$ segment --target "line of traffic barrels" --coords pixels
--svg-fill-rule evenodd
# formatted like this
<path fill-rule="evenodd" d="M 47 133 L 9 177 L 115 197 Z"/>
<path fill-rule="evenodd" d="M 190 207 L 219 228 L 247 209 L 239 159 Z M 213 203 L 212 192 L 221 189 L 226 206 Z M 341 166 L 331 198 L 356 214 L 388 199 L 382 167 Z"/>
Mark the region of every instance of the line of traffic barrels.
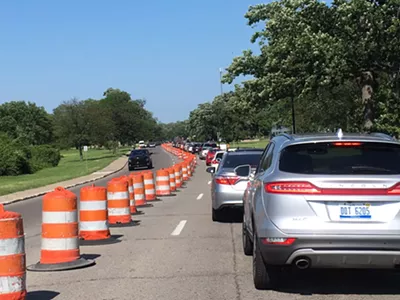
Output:
<path fill-rule="evenodd" d="M 134 172 L 128 175 L 114 178 L 107 183 L 107 187 L 91 185 L 81 188 L 79 202 L 76 194 L 59 186 L 42 197 L 42 225 L 40 259 L 37 263 L 26 267 L 25 240 L 22 215 L 8 211 L 0 203 L 0 299 L 26 299 L 26 270 L 31 271 L 45 272 L 62 271 L 88 267 L 95 265 L 95 260 L 86 258 L 80 251 L 80 246 L 114 244 L 120 242 L 117 236 L 111 235 L 110 227 L 128 227 L 138 225 L 132 219 L 132 215 L 140 214 L 137 208 L 149 206 L 160 197 L 172 195 L 172 192 L 179 190 L 193 175 L 196 164 L 195 157 L 189 155 L 182 161 L 169 168 L 158 170 L 155 177 L 151 171 Z"/>

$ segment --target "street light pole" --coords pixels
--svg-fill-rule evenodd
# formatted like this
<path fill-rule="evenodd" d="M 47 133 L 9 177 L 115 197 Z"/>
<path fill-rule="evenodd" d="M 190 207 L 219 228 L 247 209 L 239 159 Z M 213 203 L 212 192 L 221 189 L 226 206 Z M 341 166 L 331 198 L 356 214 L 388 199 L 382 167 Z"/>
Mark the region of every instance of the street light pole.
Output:
<path fill-rule="evenodd" d="M 295 134 L 296 132 L 296 126 L 295 117 L 295 113 L 294 98 L 292 94 L 291 98 L 291 102 L 292 118 L 292 133 Z"/>
<path fill-rule="evenodd" d="M 222 78 L 222 71 L 223 73 L 222 68 L 219 69 L 220 75 L 220 93 L 222 97 L 223 93 L 223 89 Z"/>

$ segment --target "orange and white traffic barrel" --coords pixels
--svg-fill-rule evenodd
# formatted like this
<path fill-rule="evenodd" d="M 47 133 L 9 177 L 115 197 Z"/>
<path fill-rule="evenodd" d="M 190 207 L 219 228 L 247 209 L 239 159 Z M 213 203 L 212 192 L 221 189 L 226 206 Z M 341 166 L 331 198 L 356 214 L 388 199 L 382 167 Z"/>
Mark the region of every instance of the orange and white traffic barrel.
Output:
<path fill-rule="evenodd" d="M 135 203 L 136 207 L 140 207 L 147 206 L 147 203 L 145 198 L 144 181 L 143 174 L 139 173 L 131 173 L 130 177 L 132 178 L 134 191 L 134 195 Z"/>
<path fill-rule="evenodd" d="M 176 191 L 176 186 L 175 175 L 174 168 L 172 167 L 171 167 L 166 170 L 170 173 L 169 174 L 170 190 L 172 191 Z"/>
<path fill-rule="evenodd" d="M 43 197 L 42 210 L 42 237 L 40 262 L 27 268 L 32 271 L 56 271 L 73 269 L 85 267 L 96 264 L 91 260 L 87 260 L 80 257 L 79 238 L 78 230 L 79 231 L 77 207 L 77 198 L 75 194 L 61 187 L 57 187 L 54 191 L 48 193 Z"/>
<path fill-rule="evenodd" d="M 188 170 L 186 162 L 182 162 L 181 164 L 182 168 L 182 179 L 183 181 L 187 181 L 189 179 L 188 174 Z"/>
<path fill-rule="evenodd" d="M 107 199 L 107 188 L 93 185 L 81 188 L 80 192 L 79 219 L 79 231 L 80 245 L 99 245 L 117 243 L 119 241 L 111 236 L 108 222 Z"/>
<path fill-rule="evenodd" d="M 182 187 L 181 172 L 180 174 L 181 170 L 181 169 L 180 165 L 175 165 L 173 166 L 175 178 L 176 188 L 180 188 Z"/>
<path fill-rule="evenodd" d="M 23 224 L 23 220 L 20 214 L 15 212 L 5 211 L 4 206 L 0 203 L 0 299 L 8 300 L 9 299 L 21 300 L 26 298 L 26 265 L 25 244 Z"/>
<path fill-rule="evenodd" d="M 191 167 L 190 160 L 186 160 L 186 164 L 187 168 L 188 179 L 190 179 L 191 176 L 192 178 L 192 171 Z"/>
<path fill-rule="evenodd" d="M 128 181 L 118 178 L 114 178 L 108 182 L 107 187 L 108 211 L 108 220 L 111 227 L 117 227 L 128 226 L 133 225 L 132 222 L 130 210 L 130 203 L 128 185 Z"/>
<path fill-rule="evenodd" d="M 145 172 L 143 173 L 144 183 L 145 197 L 146 201 L 152 201 L 156 200 L 156 195 L 154 178 L 153 174 L 150 170 L 150 172 Z"/>
<path fill-rule="evenodd" d="M 169 176 L 169 172 L 165 169 L 161 169 L 156 172 L 156 195 L 159 196 L 167 196 L 171 195 L 170 182 Z"/>
<path fill-rule="evenodd" d="M 133 214 L 138 214 L 138 212 L 136 206 L 134 197 L 133 182 L 132 177 L 128 176 L 123 176 L 119 179 L 127 181 L 128 185 L 128 189 L 130 204 L 130 213 Z"/>

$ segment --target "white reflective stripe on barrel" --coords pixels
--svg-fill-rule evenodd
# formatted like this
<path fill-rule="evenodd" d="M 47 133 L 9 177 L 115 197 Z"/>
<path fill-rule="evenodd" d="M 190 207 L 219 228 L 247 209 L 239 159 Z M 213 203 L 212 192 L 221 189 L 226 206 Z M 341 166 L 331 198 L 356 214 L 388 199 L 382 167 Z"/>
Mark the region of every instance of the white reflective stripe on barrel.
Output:
<path fill-rule="evenodd" d="M 127 199 L 129 198 L 129 194 L 127 190 L 126 192 L 108 192 L 107 195 L 108 200 L 116 200 Z"/>
<path fill-rule="evenodd" d="M 129 193 L 131 193 L 135 190 L 133 190 L 133 186 L 129 186 L 128 189 Z"/>
<path fill-rule="evenodd" d="M 133 185 L 134 189 L 139 189 L 144 187 L 143 183 L 136 183 Z"/>
<path fill-rule="evenodd" d="M 170 186 L 168 185 L 162 185 L 164 186 L 159 186 L 158 185 L 157 190 L 162 191 L 169 191 L 170 190 Z"/>
<path fill-rule="evenodd" d="M 42 214 L 42 223 L 47 224 L 52 224 L 69 223 L 73 223 L 78 222 L 78 215 L 76 210 L 72 210 L 74 211 L 50 211 L 52 212 L 47 211 L 43 211 Z"/>
<path fill-rule="evenodd" d="M 104 220 L 105 221 L 81 221 L 79 224 L 79 229 L 85 231 L 93 231 L 104 230 L 108 230 L 108 221 Z"/>
<path fill-rule="evenodd" d="M 155 193 L 155 190 L 153 189 L 146 189 L 145 192 L 146 194 L 150 195 Z"/>
<path fill-rule="evenodd" d="M 105 200 L 101 200 L 97 201 L 81 201 L 80 204 L 80 210 L 83 211 L 91 211 L 106 210 L 107 208 L 107 201 Z"/>
<path fill-rule="evenodd" d="M 148 179 L 144 180 L 144 182 L 145 185 L 150 185 L 154 184 L 153 180 L 151 179 Z"/>
<path fill-rule="evenodd" d="M 5 294 L 14 293 L 20 292 L 25 290 L 26 288 L 26 274 L 19 276 L 0 276 L 0 296 Z M 15 299 L 10 297 L 6 299 Z"/>
<path fill-rule="evenodd" d="M 130 215 L 130 208 L 128 207 L 124 208 L 109 208 L 108 211 L 109 216 L 117 216 L 126 215 Z"/>
<path fill-rule="evenodd" d="M 169 181 L 169 176 L 157 176 L 156 179 L 158 181 Z"/>
<path fill-rule="evenodd" d="M 25 252 L 24 240 L 24 236 L 20 236 L 22 237 L 5 239 L 0 239 L 0 256 L 5 256 L 12 255 L 21 254 Z"/>
<path fill-rule="evenodd" d="M 44 250 L 58 251 L 67 250 L 75 250 L 79 248 L 79 241 L 78 237 L 75 237 L 71 238 L 42 238 L 41 249 Z"/>
<path fill-rule="evenodd" d="M 135 194 L 134 197 L 135 200 L 143 200 L 144 198 L 144 194 Z"/>

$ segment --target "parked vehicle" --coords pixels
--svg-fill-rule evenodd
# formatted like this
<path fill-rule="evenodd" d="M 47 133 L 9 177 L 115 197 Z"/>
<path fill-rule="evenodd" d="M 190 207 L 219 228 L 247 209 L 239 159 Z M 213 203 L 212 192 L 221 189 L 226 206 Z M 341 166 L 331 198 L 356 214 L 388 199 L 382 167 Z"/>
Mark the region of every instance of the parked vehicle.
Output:
<path fill-rule="evenodd" d="M 156 146 L 156 142 L 149 142 L 148 145 L 149 148 L 155 148 Z"/>
<path fill-rule="evenodd" d="M 145 168 L 152 169 L 153 167 L 152 159 L 150 158 L 151 154 L 148 150 L 144 149 L 138 149 L 136 150 L 132 150 L 130 154 L 129 153 L 128 164 L 129 171 L 135 170 L 137 168 Z"/>
<path fill-rule="evenodd" d="M 146 148 L 146 145 L 144 141 L 139 141 L 138 145 L 139 143 L 139 148 L 142 149 L 142 148 Z"/>
<path fill-rule="evenodd" d="M 226 208 L 235 207 L 243 207 L 243 194 L 246 188 L 249 177 L 247 173 L 243 177 L 241 172 L 237 173 L 237 168 L 244 165 L 248 165 L 251 170 L 255 170 L 260 160 L 262 151 L 254 151 L 250 152 L 225 152 L 220 163 L 218 170 L 213 167 L 207 168 L 207 172 L 214 174 L 211 183 L 212 213 L 212 221 L 218 221 L 223 219 Z"/>
<path fill-rule="evenodd" d="M 340 129 L 337 134 L 299 135 L 290 135 L 286 134 L 274 137 L 264 151 L 258 168 L 244 195 L 243 247 L 245 254 L 253 256 L 253 276 L 254 284 L 257 289 L 273 288 L 278 285 L 282 266 L 293 266 L 299 269 L 320 268 L 365 268 L 394 269 L 400 267 L 400 143 L 383 134 L 344 134 Z"/>

